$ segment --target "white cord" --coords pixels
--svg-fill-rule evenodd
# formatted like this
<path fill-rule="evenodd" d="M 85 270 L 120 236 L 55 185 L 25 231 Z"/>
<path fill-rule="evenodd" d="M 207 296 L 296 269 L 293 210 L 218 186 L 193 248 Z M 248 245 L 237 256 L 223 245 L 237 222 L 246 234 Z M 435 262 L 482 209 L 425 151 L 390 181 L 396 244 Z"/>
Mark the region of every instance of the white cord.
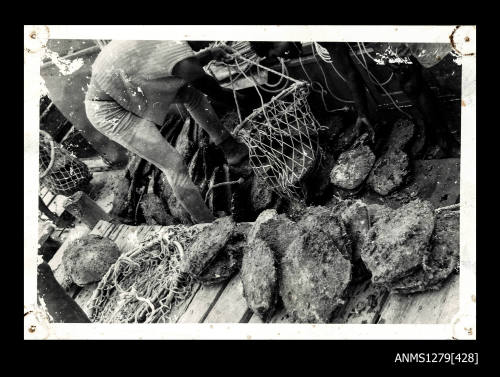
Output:
<path fill-rule="evenodd" d="M 315 47 L 317 53 L 320 57 L 322 60 L 331 65 L 334 70 L 339 77 L 345 82 L 347 82 L 347 80 L 340 73 L 336 68 L 330 55 L 327 49 L 323 47 L 318 43 L 314 41 L 314 45 L 313 52 L 314 54 L 314 49 Z"/>
<path fill-rule="evenodd" d="M 316 81 L 313 81 L 308 74 L 304 67 L 300 55 L 299 57 L 299 62 L 308 80 L 311 84 L 311 89 L 315 92 L 321 94 L 321 96 L 323 104 L 325 111 L 331 113 L 341 111 L 347 111 L 349 108 L 345 106 L 341 108 L 330 110 L 328 110 L 324 97 L 324 93 L 326 92 L 323 88 L 321 84 Z M 314 89 L 314 84 L 320 85 L 319 86 L 321 91 Z"/>
<path fill-rule="evenodd" d="M 389 98 L 394 105 L 401 113 L 410 118 L 411 118 L 409 114 L 408 114 L 403 110 L 399 106 L 388 92 L 381 84 L 377 79 L 369 70 L 366 65 L 365 67 L 358 57 L 357 57 L 356 53 L 352 47 L 348 44 L 348 45 L 352 52 L 354 56 L 357 60 L 359 64 L 363 66 L 370 77 L 374 79 L 375 81 Z"/>

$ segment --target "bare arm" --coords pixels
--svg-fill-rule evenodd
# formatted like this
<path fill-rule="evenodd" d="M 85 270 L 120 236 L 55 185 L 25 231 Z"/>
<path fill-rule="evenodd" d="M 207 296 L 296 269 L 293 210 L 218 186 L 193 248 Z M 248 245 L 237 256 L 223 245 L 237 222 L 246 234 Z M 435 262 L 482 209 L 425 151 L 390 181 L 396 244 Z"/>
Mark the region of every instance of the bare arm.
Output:
<path fill-rule="evenodd" d="M 229 58 L 229 54 L 230 52 L 231 51 L 226 48 L 220 47 L 217 47 L 213 48 L 209 48 L 199 51 L 195 56 L 198 60 L 200 62 L 201 66 L 203 66 L 207 65 L 210 61 L 215 60 L 221 60 L 225 58 Z"/>
<path fill-rule="evenodd" d="M 195 56 L 198 60 L 199 61 L 201 66 L 203 66 L 207 65 L 210 61 L 214 59 L 212 50 L 214 50 L 210 48 L 206 48 L 208 49 L 204 49 L 195 54 Z"/>

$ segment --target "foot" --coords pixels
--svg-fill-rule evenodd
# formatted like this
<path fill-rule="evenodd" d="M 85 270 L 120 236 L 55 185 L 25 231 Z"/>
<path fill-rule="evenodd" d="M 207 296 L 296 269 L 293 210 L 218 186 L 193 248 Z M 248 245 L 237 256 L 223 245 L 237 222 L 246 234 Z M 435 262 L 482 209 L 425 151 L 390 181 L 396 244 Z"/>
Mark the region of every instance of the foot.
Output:
<path fill-rule="evenodd" d="M 237 141 L 234 137 L 229 137 L 219 145 L 224 152 L 227 161 L 229 165 L 237 165 L 244 161 L 248 156 L 249 151 L 246 145 Z"/>

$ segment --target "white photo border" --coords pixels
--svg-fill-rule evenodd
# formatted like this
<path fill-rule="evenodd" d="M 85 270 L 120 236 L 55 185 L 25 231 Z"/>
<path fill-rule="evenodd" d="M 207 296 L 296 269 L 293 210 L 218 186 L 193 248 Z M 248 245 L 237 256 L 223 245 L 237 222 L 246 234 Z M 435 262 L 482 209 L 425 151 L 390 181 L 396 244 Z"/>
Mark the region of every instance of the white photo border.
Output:
<path fill-rule="evenodd" d="M 346 25 L 342 26 L 236 25 L 173 25 L 164 26 L 142 25 L 77 25 L 25 25 L 24 32 L 24 320 L 24 339 L 472 339 L 476 339 L 476 52 L 476 26 L 469 26 L 358 26 Z M 241 324 L 237 323 L 211 324 L 64 324 L 50 323 L 37 306 L 36 294 L 38 213 L 38 157 L 40 78 L 41 57 L 48 39 L 160 39 L 183 40 L 227 40 L 229 34 L 231 40 L 318 41 L 412 42 L 449 43 L 452 34 L 456 50 L 464 54 L 460 59 L 462 74 L 460 199 L 460 296 L 459 312 L 451 323 L 443 325 L 413 324 L 311 324 Z M 36 326 L 36 331 L 30 331 L 31 326 Z"/>

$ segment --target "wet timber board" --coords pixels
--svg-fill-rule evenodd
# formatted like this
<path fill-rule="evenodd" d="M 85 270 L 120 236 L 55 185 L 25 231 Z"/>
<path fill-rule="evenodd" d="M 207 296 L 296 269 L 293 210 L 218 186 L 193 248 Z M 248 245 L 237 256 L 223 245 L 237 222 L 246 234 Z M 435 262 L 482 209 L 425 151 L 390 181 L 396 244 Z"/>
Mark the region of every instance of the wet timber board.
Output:
<path fill-rule="evenodd" d="M 196 284 L 193 289 L 193 293 L 186 300 L 184 304 L 174 309 L 172 316 L 176 322 L 180 323 L 207 322 L 211 321 L 216 322 L 234 322 L 247 321 L 251 317 L 242 294 L 241 283 L 238 274 L 229 281 L 212 286 L 204 286 L 200 284 Z M 123 253 L 132 249 L 148 236 L 155 233 L 163 227 L 159 226 L 137 226 L 117 225 L 109 223 L 105 221 L 100 221 L 94 228 L 91 233 L 109 238 L 116 242 L 121 252 Z M 85 305 L 97 285 L 94 284 L 84 288 L 75 296 L 75 300 L 84 310 L 88 310 Z M 232 310 L 225 310 L 226 307 Z M 213 307 L 216 310 L 212 313 Z"/>
<path fill-rule="evenodd" d="M 344 307 L 335 315 L 332 321 L 338 323 L 450 323 L 458 309 L 458 275 L 449 279 L 440 290 L 410 295 L 391 294 L 381 288 L 375 287 L 368 281 L 358 283 L 353 285 L 346 298 Z M 242 293 L 240 277 L 236 275 L 227 282 L 211 286 L 195 285 L 192 295 L 179 307 L 173 313 L 174 320 L 178 323 L 244 322 L 261 323 L 260 319 L 249 311 Z M 414 181 L 418 186 L 419 195 L 432 202 L 437 207 L 456 203 L 459 199 L 459 159 L 448 159 L 440 162 L 433 160 L 418 162 Z M 100 221 L 91 233 L 109 237 L 117 242 L 121 250 L 136 246 L 139 241 L 161 227 L 139 226 L 135 227 L 122 225 L 120 230 L 114 229 L 116 225 Z M 290 319 L 282 305 L 268 322 L 275 323 L 289 323 Z M 441 178 L 436 184 L 431 184 L 432 179 L 429 179 L 429 172 Z M 86 292 L 82 290 L 76 298 L 79 303 L 79 296 L 84 296 Z"/>

